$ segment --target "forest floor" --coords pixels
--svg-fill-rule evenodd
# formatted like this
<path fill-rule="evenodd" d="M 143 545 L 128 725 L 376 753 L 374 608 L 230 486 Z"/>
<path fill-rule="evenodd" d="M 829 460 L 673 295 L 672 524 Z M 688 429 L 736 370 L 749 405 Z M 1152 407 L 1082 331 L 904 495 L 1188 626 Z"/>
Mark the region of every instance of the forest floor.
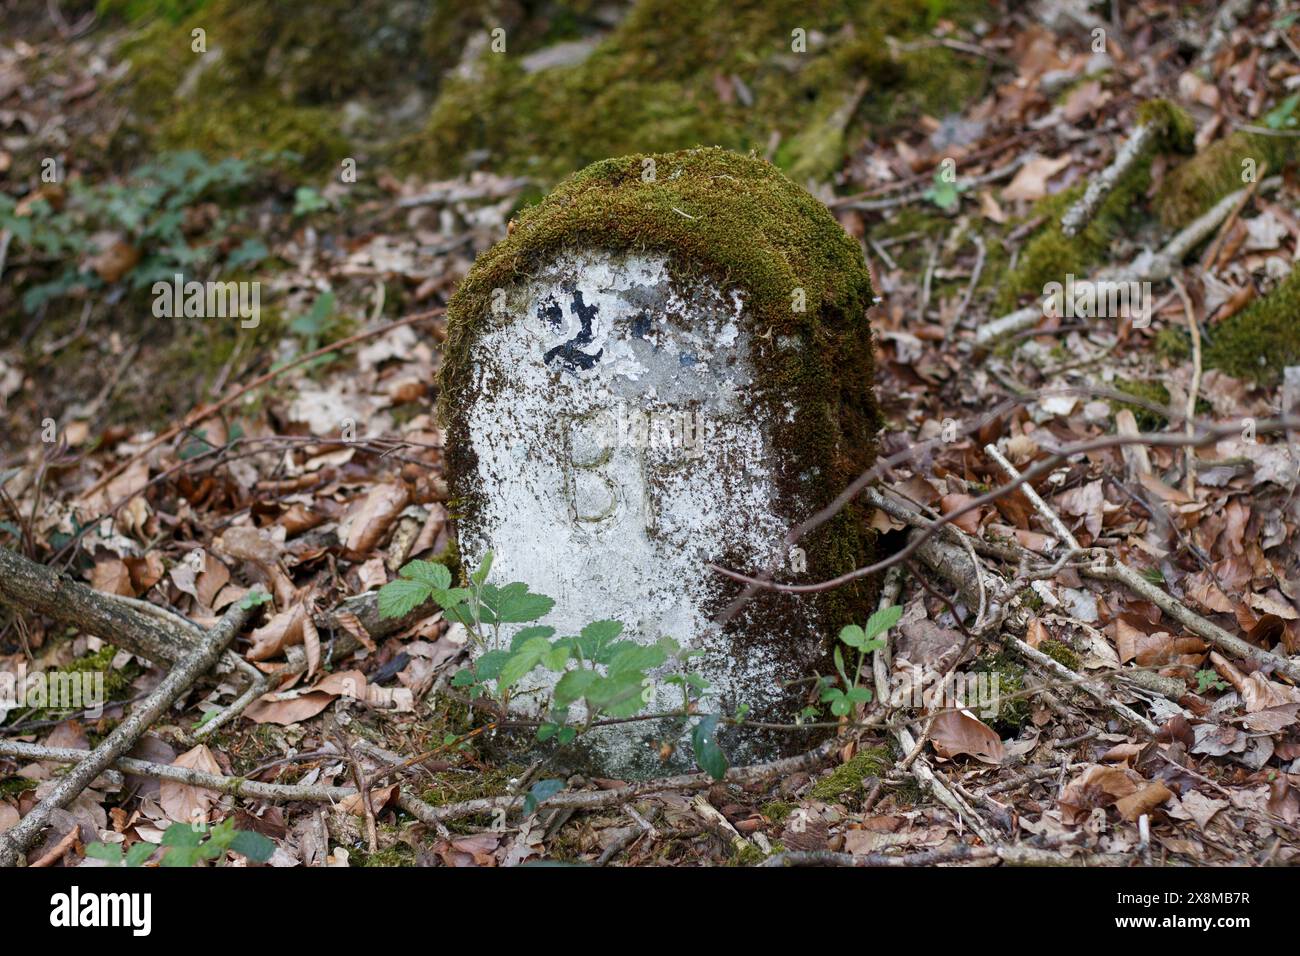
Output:
<path fill-rule="evenodd" d="M 447 555 L 453 541 L 434 404 L 446 301 L 479 254 L 505 235 L 514 212 L 550 185 L 505 164 L 443 179 L 365 167 L 363 189 L 288 172 L 276 162 L 161 153 L 129 168 L 98 160 L 123 127 L 124 29 L 36 8 L 0 45 L 0 413 L 0 545 L 88 584 L 137 624 L 164 609 L 209 629 L 242 607 L 249 624 L 220 668 L 189 686 L 128 749 L 137 762 L 89 779 L 24 853 L 30 866 L 104 865 L 104 843 L 150 856 L 173 824 L 223 819 L 264 836 L 271 865 L 510 865 L 539 860 L 625 865 L 884 864 L 1290 864 L 1300 852 L 1300 319 L 1300 190 L 1291 167 L 1300 116 L 1300 18 L 1259 2 L 1197 8 L 1146 0 L 1114 25 L 1064 2 L 975 31 L 942 21 L 909 52 L 941 49 L 979 79 L 959 110 L 853 129 L 832 172 L 802 179 L 861 244 L 881 299 L 873 317 L 884 428 L 875 522 L 884 555 L 902 549 L 907 529 L 947 515 L 945 540 L 977 567 L 954 576 L 905 564 L 883 580 L 902 617 L 870 673 L 885 690 L 892 667 L 994 676 L 1005 699 L 996 716 L 894 707 L 886 697 L 857 708 L 833 743 L 791 762 L 633 784 L 570 773 L 539 807 L 522 805 L 543 771 L 447 686 L 467 655 L 464 635 L 436 613 L 376 624 L 374 596 L 410 559 Z M 0 702 L 0 831 L 10 831 L 57 786 L 75 753 L 100 744 L 169 672 L 155 659 L 6 598 L 0 672 L 17 678 L 107 669 L 110 703 L 98 714 Z M 163 333 L 139 305 L 145 271 L 180 268 L 218 256 L 231 276 L 265 275 L 260 327 Z M 1041 306 L 1049 282 L 1097 278 L 1106 270 L 1138 285 L 1141 305 L 1112 315 L 1052 314 Z M 1135 158 L 1072 238 L 1059 222 L 1129 143 Z M 751 95 L 734 74 L 716 76 L 715 94 L 729 106 Z M 88 217 L 62 222 L 71 176 Z M 45 155 L 73 158 L 52 184 L 39 179 Z M 1028 487 L 989 493 L 1037 465 Z"/>

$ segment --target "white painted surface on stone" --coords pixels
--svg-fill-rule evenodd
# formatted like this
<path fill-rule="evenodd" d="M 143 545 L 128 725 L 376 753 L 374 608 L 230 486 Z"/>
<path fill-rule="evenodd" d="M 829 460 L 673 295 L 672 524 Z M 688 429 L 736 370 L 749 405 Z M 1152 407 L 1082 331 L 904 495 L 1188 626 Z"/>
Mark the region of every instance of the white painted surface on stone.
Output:
<path fill-rule="evenodd" d="M 755 375 L 740 296 L 725 296 L 707 282 L 690 284 L 684 300 L 663 259 L 593 253 L 561 257 L 520 288 L 508 290 L 502 307 L 472 349 L 472 405 L 467 416 L 469 439 L 477 456 L 481 508 L 461 526 L 461 549 L 471 568 L 491 549 L 494 581 L 521 581 L 557 602 L 544 622 L 569 635 L 595 619 L 622 620 L 628 636 L 650 643 L 664 635 L 707 652 L 697 665 L 726 699 L 758 705 L 777 694 L 773 664 L 753 651 L 740 662 L 708 623 L 719 580 L 703 564 L 726 554 L 743 555 L 748 566 L 766 566 L 788 525 L 773 509 L 776 492 L 761 412 L 751 410 Z M 677 688 L 663 688 L 657 706 L 670 707 L 680 702 Z M 654 423 L 638 441 L 637 421 Z"/>

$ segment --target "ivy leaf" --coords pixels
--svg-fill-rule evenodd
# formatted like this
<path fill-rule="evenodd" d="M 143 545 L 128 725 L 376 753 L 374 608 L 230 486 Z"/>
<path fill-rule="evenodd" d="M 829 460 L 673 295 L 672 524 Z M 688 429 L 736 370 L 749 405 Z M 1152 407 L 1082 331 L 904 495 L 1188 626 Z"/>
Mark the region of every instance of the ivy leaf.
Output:
<path fill-rule="evenodd" d="M 122 865 L 123 859 L 121 844 L 109 844 L 101 842 L 94 842 L 86 846 L 84 854 L 88 857 L 101 860 L 110 865 L 117 866 Z"/>
<path fill-rule="evenodd" d="M 156 848 L 154 845 L 142 840 L 134 845 L 127 851 L 125 862 L 127 867 L 141 867 L 152 855 Z"/>
<path fill-rule="evenodd" d="M 692 745 L 696 761 L 701 768 L 715 780 L 722 780 L 730 764 L 716 740 L 716 729 L 721 715 L 712 714 L 701 717 L 692 730 Z"/>

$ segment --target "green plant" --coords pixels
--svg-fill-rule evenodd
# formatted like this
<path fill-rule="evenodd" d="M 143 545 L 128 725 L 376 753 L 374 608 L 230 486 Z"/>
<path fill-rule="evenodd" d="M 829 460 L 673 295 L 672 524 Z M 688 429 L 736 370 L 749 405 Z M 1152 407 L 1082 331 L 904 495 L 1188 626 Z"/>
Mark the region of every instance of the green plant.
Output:
<path fill-rule="evenodd" d="M 273 842 L 261 834 L 235 829 L 233 817 L 215 825 L 193 825 L 177 822 L 168 827 L 161 842 L 163 853 L 159 865 L 166 867 L 193 867 L 205 861 L 222 859 L 227 852 L 235 852 L 254 862 L 263 863 L 269 860 L 275 849 Z M 120 844 L 92 843 L 86 847 L 86 856 L 104 861 L 109 866 L 141 867 L 150 859 L 158 847 L 141 840 L 124 853 Z"/>
<path fill-rule="evenodd" d="M 851 713 L 855 704 L 869 703 L 873 696 L 870 689 L 858 686 L 863 662 L 866 654 L 884 647 L 883 634 L 897 623 L 903 610 L 900 606 L 892 606 L 873 613 L 864 628 L 857 625 L 848 625 L 840 631 L 839 642 L 859 652 L 851 680 L 845 669 L 842 652 L 838 643 L 833 652 L 834 663 L 843 686 L 824 685 L 820 698 L 823 703 L 829 703 L 832 714 L 838 717 L 846 716 Z"/>
<path fill-rule="evenodd" d="M 135 169 L 124 182 L 89 185 L 75 179 L 68 184 L 64 200 L 57 209 L 50 194 L 21 206 L 11 197 L 0 193 L 0 226 L 37 257 L 62 266 L 53 278 L 27 287 L 21 300 L 29 313 L 48 301 L 73 292 L 120 284 L 129 290 L 147 288 L 158 280 L 169 280 L 176 274 L 207 270 L 218 263 L 218 243 L 191 242 L 197 221 L 185 214 L 198 203 L 226 195 L 253 182 L 257 166 L 272 157 L 249 160 L 231 158 L 212 163 L 193 150 L 168 153 Z M 122 264 L 95 270 L 85 266 L 99 250 L 92 238 L 97 232 L 119 235 Z M 261 240 L 247 240 L 224 257 L 227 270 L 254 264 L 269 255 Z M 205 229 L 209 235 L 220 235 L 226 224 L 219 214 Z"/>
<path fill-rule="evenodd" d="M 669 636 L 648 645 L 621 638 L 623 623 L 612 620 L 598 620 L 583 627 L 578 635 L 556 637 L 553 627 L 534 623 L 551 611 L 554 601 L 518 582 L 500 586 L 487 582 L 493 559 L 489 552 L 481 567 L 468 575 L 467 586 L 455 587 L 448 567 L 429 561 L 412 561 L 399 570 L 399 577 L 379 590 L 379 607 L 382 618 L 402 617 L 431 599 L 441 608 L 447 619 L 464 625 L 477 652 L 474 662 L 456 674 L 450 684 L 473 700 L 490 699 L 503 712 L 518 695 L 525 678 L 534 672 L 558 674 L 548 698 L 541 701 L 536 739 L 566 745 L 604 720 L 670 718 L 684 731 L 688 723 L 696 762 L 718 780 L 729 766 L 715 735 L 723 715 L 696 712 L 708 684 L 699 674 L 685 670 L 686 663 L 700 652 L 684 648 Z M 644 713 L 655 700 L 655 682 L 681 689 L 681 710 L 673 713 L 648 715 Z M 535 806 L 554 793 L 554 781 L 541 781 L 530 792 L 525 804 Z M 742 711 L 732 722 L 744 720 Z"/>
<path fill-rule="evenodd" d="M 1197 693 L 1202 694 L 1211 689 L 1218 691 L 1222 691 L 1227 690 L 1229 685 L 1221 679 L 1216 671 L 1212 669 L 1203 669 L 1196 672 L 1195 675 L 1197 682 Z"/>

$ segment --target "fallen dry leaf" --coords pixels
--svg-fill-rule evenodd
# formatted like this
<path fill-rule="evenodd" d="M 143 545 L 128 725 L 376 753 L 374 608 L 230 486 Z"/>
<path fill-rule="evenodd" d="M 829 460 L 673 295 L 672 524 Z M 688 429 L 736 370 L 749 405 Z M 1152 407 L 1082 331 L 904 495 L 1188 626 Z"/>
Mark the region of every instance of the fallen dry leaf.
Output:
<path fill-rule="evenodd" d="M 159 802 L 169 820 L 191 824 L 209 822 L 208 812 L 218 795 L 215 791 L 172 781 L 165 780 L 160 782 L 160 795 Z M 219 775 L 224 772 L 207 745 L 199 745 L 177 757 L 172 766 L 196 770 Z"/>
<path fill-rule="evenodd" d="M 962 754 L 969 754 L 984 762 L 998 764 L 1004 758 L 1004 748 L 1001 740 L 995 732 L 968 711 L 949 710 L 939 713 L 931 726 L 931 738 L 935 750 L 940 756 L 949 758 Z"/>

